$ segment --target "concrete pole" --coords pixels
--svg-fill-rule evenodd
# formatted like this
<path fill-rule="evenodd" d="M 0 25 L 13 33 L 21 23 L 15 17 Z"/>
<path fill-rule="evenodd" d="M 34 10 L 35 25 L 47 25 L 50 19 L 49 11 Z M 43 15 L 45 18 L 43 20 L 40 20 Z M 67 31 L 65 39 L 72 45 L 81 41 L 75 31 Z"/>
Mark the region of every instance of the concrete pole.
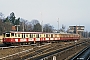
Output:
<path fill-rule="evenodd" d="M 18 25 L 17 27 L 17 32 L 18 30 Z"/>
<path fill-rule="evenodd" d="M 43 31 L 43 20 L 42 22 L 42 33 Z"/>
<path fill-rule="evenodd" d="M 23 33 L 24 31 L 24 21 L 23 23 Z"/>
<path fill-rule="evenodd" d="M 42 15 L 42 11 L 41 13 L 41 17 L 42 23 L 41 21 L 42 29 L 42 33 L 43 31 L 43 24 Z"/>
<path fill-rule="evenodd" d="M 59 31 L 59 17 L 57 23 L 58 21 L 58 33 Z"/>

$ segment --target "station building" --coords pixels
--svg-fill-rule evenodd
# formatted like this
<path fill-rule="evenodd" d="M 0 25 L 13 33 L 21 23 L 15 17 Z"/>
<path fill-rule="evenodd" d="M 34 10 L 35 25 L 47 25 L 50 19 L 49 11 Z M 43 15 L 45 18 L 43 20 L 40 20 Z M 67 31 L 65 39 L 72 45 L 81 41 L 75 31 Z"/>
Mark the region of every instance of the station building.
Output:
<path fill-rule="evenodd" d="M 70 33 L 81 34 L 83 31 L 84 33 L 85 26 L 69 26 L 69 28 L 68 32 Z"/>

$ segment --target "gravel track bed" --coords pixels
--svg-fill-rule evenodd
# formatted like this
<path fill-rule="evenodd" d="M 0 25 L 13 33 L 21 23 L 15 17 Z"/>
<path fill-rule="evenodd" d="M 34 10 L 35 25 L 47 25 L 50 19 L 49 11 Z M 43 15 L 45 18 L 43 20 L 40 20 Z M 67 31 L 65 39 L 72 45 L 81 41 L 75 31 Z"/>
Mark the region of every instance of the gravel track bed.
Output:
<path fill-rule="evenodd" d="M 33 48 L 35 49 L 33 50 L 37 50 L 41 48 L 41 47 L 29 46 L 25 46 L 27 47 L 22 47 L 12 48 L 4 49 L 0 49 L 0 58 L 13 54 L 23 51 Z M 64 43 L 67 44 L 65 42 L 63 42 L 59 44 L 63 45 Z M 57 43 L 53 43 L 51 46 L 55 45 Z M 47 44 L 47 46 L 48 46 L 48 45 Z M 32 51 L 31 50 L 31 52 L 32 52 Z"/>
<path fill-rule="evenodd" d="M 4 49 L 2 50 L 1 48 L 0 53 L 0 59 L 1 57 L 5 57 L 5 56 L 17 53 L 28 49 L 30 49 L 34 46 L 29 46 L 27 47 L 22 47 L 12 48 Z"/>
<path fill-rule="evenodd" d="M 3 49 L 3 51 L 1 48 L 0 53 L 0 58 L 5 57 L 5 56 L 13 54 L 26 50 L 33 48 L 33 46 L 29 46 L 25 47 L 21 47 L 17 48 Z M 69 42 L 59 42 L 59 44 L 64 46 L 65 45 L 72 45 L 76 42 L 71 41 Z M 35 47 L 34 49 L 36 50 L 37 48 L 37 50 L 41 48 L 42 47 Z M 83 41 L 84 40 L 78 40 L 77 43 L 79 43 Z M 51 44 L 52 46 L 56 44 L 58 43 L 53 43 Z M 47 44 L 47 46 L 48 46 L 48 45 Z"/>

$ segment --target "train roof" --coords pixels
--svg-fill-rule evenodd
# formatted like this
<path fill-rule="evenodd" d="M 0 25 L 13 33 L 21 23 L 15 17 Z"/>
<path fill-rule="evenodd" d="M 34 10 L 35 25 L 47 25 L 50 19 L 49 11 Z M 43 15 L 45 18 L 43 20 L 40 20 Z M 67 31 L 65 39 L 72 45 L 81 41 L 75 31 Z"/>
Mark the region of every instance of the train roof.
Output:
<path fill-rule="evenodd" d="M 26 32 L 14 31 L 9 31 L 7 32 L 3 32 L 6 33 L 43 33 L 41 32 Z"/>
<path fill-rule="evenodd" d="M 40 34 L 42 33 L 47 34 L 73 34 L 71 33 L 51 33 L 39 32 L 26 32 L 14 31 L 9 31 L 7 32 L 3 32 L 6 33 L 22 33 L 31 34 L 29 33 Z"/>

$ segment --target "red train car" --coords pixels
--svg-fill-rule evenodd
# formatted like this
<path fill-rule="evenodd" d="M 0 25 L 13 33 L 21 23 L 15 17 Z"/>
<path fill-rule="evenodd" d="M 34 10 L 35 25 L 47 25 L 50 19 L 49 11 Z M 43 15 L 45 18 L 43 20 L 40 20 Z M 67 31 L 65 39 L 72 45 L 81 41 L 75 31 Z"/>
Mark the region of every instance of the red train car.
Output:
<path fill-rule="evenodd" d="M 60 41 L 61 40 L 66 41 L 75 40 L 79 40 L 80 39 L 80 35 L 78 34 L 62 33 L 50 33 L 36 32 L 20 32 L 11 31 L 7 32 L 4 32 L 3 35 L 3 43 L 5 44 L 9 44 L 22 43 L 32 43 L 33 42 L 34 43 L 39 42 L 52 41 Z"/>

